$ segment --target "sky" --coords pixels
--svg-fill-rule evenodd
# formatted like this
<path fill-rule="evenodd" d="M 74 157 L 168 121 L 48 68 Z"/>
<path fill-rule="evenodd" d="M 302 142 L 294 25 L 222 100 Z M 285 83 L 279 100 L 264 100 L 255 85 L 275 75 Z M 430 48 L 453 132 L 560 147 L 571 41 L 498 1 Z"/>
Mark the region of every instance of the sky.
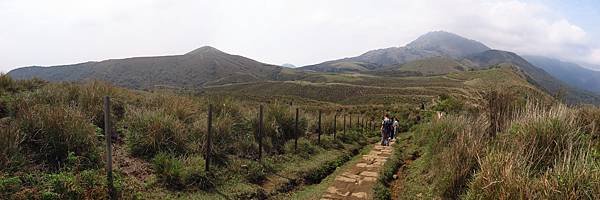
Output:
<path fill-rule="evenodd" d="M 511 51 L 521 54 L 546 56 L 577 63 L 600 70 L 600 1 L 594 0 L 376 0 L 372 1 L 356 0 L 210 0 L 51 0 L 0 0 L 0 73 L 19 67 L 60 65 L 119 58 L 184 54 L 197 48 L 208 45 L 232 54 L 240 55 L 270 64 L 290 63 L 298 66 L 302 66 L 340 58 L 356 56 L 373 49 L 402 46 L 430 31 L 445 30 L 482 42 L 492 48 Z"/>

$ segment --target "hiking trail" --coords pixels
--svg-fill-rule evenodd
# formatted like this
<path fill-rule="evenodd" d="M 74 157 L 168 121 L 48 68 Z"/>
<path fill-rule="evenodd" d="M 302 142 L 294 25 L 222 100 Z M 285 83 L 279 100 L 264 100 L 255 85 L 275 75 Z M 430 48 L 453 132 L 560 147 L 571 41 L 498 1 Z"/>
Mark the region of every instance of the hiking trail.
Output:
<path fill-rule="evenodd" d="M 373 148 L 367 155 L 363 155 L 362 159 L 359 162 L 336 177 L 333 184 L 329 187 L 325 193 L 321 198 L 323 200 L 352 199 L 373 199 L 372 188 L 378 179 L 380 170 L 389 157 L 393 154 L 393 148 L 392 146 L 394 142 L 390 142 L 390 146 L 383 146 L 380 144 L 376 144 Z"/>

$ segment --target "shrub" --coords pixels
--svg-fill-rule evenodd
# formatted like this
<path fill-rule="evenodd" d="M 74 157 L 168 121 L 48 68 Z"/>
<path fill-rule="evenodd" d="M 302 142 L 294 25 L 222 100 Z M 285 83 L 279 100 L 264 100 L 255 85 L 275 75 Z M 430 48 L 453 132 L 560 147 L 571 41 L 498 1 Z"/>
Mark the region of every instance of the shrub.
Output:
<path fill-rule="evenodd" d="M 52 192 L 58 194 L 61 199 L 82 199 L 83 193 L 83 189 L 80 184 L 77 183 L 76 178 L 72 173 L 63 172 L 58 174 L 51 174 L 46 177 L 46 182 L 50 187 Z"/>
<path fill-rule="evenodd" d="M 22 188 L 22 184 L 23 184 L 19 177 L 4 177 L 0 176 L 0 198 L 3 199 L 12 199 L 13 194 L 17 192 Z"/>
<path fill-rule="evenodd" d="M 154 157 L 153 162 L 153 167 L 157 176 L 158 181 L 164 184 L 171 189 L 183 189 L 184 183 L 182 180 L 182 175 L 183 167 L 180 161 L 164 153 L 160 153 Z"/>
<path fill-rule="evenodd" d="M 4 92 L 14 92 L 17 90 L 17 86 L 16 81 L 15 81 L 9 76 L 5 74 L 1 73 L 0 74 L 0 94 L 2 94 Z"/>
<path fill-rule="evenodd" d="M 270 144 L 273 149 L 271 150 L 277 153 L 282 154 L 284 151 L 284 147 L 286 142 L 297 137 L 306 130 L 306 120 L 300 117 L 298 126 L 299 126 L 298 135 L 294 135 L 295 131 L 295 111 L 290 110 L 288 106 L 277 104 L 271 104 L 266 111 L 266 115 L 264 123 L 264 132 L 267 139 L 270 140 Z"/>
<path fill-rule="evenodd" d="M 434 191 L 441 192 L 437 195 L 447 198 L 457 198 L 464 190 L 474 170 L 478 168 L 477 158 L 482 156 L 489 140 L 486 133 L 485 118 L 472 118 L 448 116 L 448 117 L 425 124 L 417 126 L 415 135 L 417 135 L 419 144 L 423 146 L 425 156 L 421 157 L 429 167 L 429 171 L 431 174 L 431 186 Z"/>
<path fill-rule="evenodd" d="M 199 163 L 198 159 L 189 158 L 184 158 L 183 161 L 168 154 L 160 153 L 153 158 L 153 166 L 159 182 L 165 185 L 167 188 L 175 190 L 194 189 L 208 190 L 215 187 L 215 177 L 205 172 L 202 165 L 198 166 L 197 163 Z"/>
<path fill-rule="evenodd" d="M 479 161 L 481 168 L 469 185 L 469 192 L 464 196 L 469 199 L 492 199 L 503 198 L 512 199 L 516 198 L 535 199 L 598 199 L 600 192 L 598 184 L 600 177 L 600 166 L 597 159 L 592 156 L 594 141 L 589 140 L 589 135 L 584 134 L 579 131 L 581 127 L 586 127 L 581 120 L 577 120 L 578 113 L 561 105 L 557 105 L 550 108 L 545 108 L 535 105 L 529 105 L 526 109 L 520 112 L 511 124 L 511 128 L 499 138 L 487 155 Z"/>
<path fill-rule="evenodd" d="M 124 122 L 124 126 L 126 127 L 126 141 L 130 151 L 135 156 L 147 158 L 150 158 L 160 152 L 179 153 L 183 153 L 186 149 L 186 142 L 189 137 L 188 135 L 188 131 L 184 124 L 173 116 L 165 113 L 161 110 L 151 110 L 135 109 L 129 111 Z"/>
<path fill-rule="evenodd" d="M 0 141 L 0 169 L 9 169 L 11 166 L 18 167 L 18 164 L 22 162 L 21 158 L 22 156 L 20 152 L 20 146 L 23 139 L 23 135 L 18 127 L 17 123 L 9 119 L 0 119 L 0 138 L 2 138 Z"/>
<path fill-rule="evenodd" d="M 245 175 L 246 180 L 251 183 L 258 184 L 259 184 L 265 181 L 267 177 L 267 170 L 258 162 L 256 162 L 252 161 L 254 162 L 249 162 L 248 167 L 248 169 Z"/>
<path fill-rule="evenodd" d="M 382 183 L 381 182 L 377 182 L 373 188 L 373 199 L 378 200 L 391 200 L 391 193 L 389 189 Z"/>
<path fill-rule="evenodd" d="M 337 139 L 333 139 L 333 137 L 328 135 L 322 135 L 321 138 L 320 146 L 324 148 L 325 149 L 343 149 L 344 147 L 343 143 L 341 141 Z"/>
<path fill-rule="evenodd" d="M 585 146 L 584 139 L 584 135 L 580 133 L 575 121 L 575 117 L 571 111 L 562 106 L 551 108 L 548 112 L 544 112 L 535 107 L 531 107 L 524 113 L 514 121 L 508 135 L 504 139 L 511 143 L 515 144 L 514 148 L 510 151 L 517 152 L 531 163 L 532 170 L 540 172 L 546 171 L 548 168 L 552 168 L 556 160 L 563 157 L 571 149 L 579 149 Z"/>
<path fill-rule="evenodd" d="M 99 161 L 99 155 L 96 148 L 95 128 L 81 112 L 70 107 L 59 106 L 33 105 L 32 106 L 20 111 L 17 116 L 24 139 L 23 143 L 29 151 L 41 160 L 49 164 L 56 169 L 64 162 L 70 152 L 74 152 L 77 156 L 82 156 L 86 158 L 82 166 L 85 167 L 91 167 L 97 165 Z"/>
<path fill-rule="evenodd" d="M 335 171 L 337 167 L 341 166 L 352 158 L 351 155 L 346 154 L 339 157 L 334 160 L 326 162 L 324 165 L 313 168 L 303 173 L 302 177 L 304 177 L 305 182 L 309 184 L 315 184 L 320 183 L 322 179 L 326 178 L 327 176 Z"/>
<path fill-rule="evenodd" d="M 291 140 L 287 142 L 285 146 L 286 152 L 296 154 L 300 156 L 301 158 L 308 159 L 311 155 L 315 155 L 319 150 L 319 148 L 306 138 L 299 138 L 298 141 L 298 147 L 296 151 L 294 148 L 294 140 Z"/>
<path fill-rule="evenodd" d="M 444 112 L 449 113 L 457 113 L 463 110 L 464 105 L 461 101 L 453 97 L 445 95 L 441 95 L 443 96 L 440 96 L 440 100 L 432 109 L 432 110 Z"/>

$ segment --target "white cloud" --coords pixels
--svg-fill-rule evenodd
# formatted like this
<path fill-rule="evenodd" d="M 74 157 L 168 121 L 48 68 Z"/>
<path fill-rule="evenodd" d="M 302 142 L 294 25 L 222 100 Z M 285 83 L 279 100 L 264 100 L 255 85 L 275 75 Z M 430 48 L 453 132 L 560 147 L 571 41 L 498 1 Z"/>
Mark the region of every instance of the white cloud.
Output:
<path fill-rule="evenodd" d="M 136 56 L 153 55 L 181 54 L 204 45 L 210 45 L 228 52 L 275 64 L 292 63 L 298 66 L 344 57 L 354 56 L 373 49 L 404 45 L 424 33 L 434 30 L 447 30 L 485 43 L 493 48 L 509 50 L 525 54 L 545 55 L 573 61 L 600 64 L 600 47 L 593 36 L 544 5 L 513 0 L 453 0 L 449 1 L 423 0 L 398 1 L 392 0 L 367 1 L 353 0 L 299 0 L 289 1 L 267 0 L 248 1 L 242 0 L 201 1 L 185 0 L 172 1 L 164 0 L 94 0 L 0 0 L 0 71 L 6 71 L 17 66 L 34 65 L 51 65 Z"/>

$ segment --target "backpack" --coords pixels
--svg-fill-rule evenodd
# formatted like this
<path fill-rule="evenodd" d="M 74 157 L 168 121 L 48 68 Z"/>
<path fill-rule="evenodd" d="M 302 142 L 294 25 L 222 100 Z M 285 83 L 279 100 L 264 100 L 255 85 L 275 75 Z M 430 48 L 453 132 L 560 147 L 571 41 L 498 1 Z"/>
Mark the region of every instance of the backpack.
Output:
<path fill-rule="evenodd" d="M 393 120 L 389 119 L 390 120 L 384 120 L 384 131 L 389 134 L 390 133 L 393 131 Z"/>

